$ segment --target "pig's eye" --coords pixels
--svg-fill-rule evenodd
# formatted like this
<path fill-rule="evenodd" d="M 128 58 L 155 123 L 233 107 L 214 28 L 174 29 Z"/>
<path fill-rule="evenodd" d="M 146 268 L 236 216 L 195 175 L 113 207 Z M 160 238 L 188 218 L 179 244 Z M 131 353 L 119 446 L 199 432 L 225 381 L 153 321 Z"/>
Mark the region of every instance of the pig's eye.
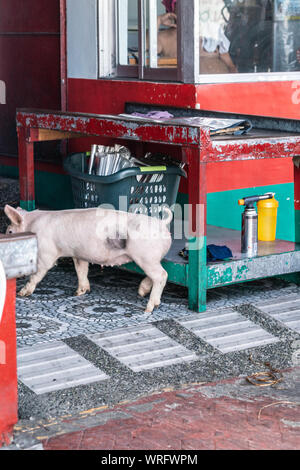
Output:
<path fill-rule="evenodd" d="M 14 232 L 11 230 L 9 230 L 8 233 L 11 234 Z"/>

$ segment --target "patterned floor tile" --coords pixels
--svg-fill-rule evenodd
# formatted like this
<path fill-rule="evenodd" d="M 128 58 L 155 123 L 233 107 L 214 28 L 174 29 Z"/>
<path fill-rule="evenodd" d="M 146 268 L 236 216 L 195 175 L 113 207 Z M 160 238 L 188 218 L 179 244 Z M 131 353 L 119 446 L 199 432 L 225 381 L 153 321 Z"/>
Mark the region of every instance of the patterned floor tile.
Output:
<path fill-rule="evenodd" d="M 174 364 L 193 361 L 199 359 L 196 355 L 170 338 L 152 325 L 142 325 L 136 328 L 126 328 L 108 333 L 89 336 L 89 339 L 135 372 L 163 367 Z"/>
<path fill-rule="evenodd" d="M 250 321 L 237 312 L 231 309 L 222 309 L 204 313 L 200 315 L 193 315 L 183 320 L 177 320 L 180 325 L 186 328 L 197 336 L 204 340 L 212 346 L 224 353 L 235 351 L 240 351 L 251 348 L 277 342 L 277 338 L 267 332 L 258 325 Z"/>
<path fill-rule="evenodd" d="M 298 333 L 300 333 L 300 294 L 295 294 L 261 302 L 257 303 L 256 307 L 269 315 L 289 328 Z"/>
<path fill-rule="evenodd" d="M 50 342 L 43 345 L 40 344 L 32 347 L 19 349 L 18 354 L 18 377 L 22 382 L 38 395 L 55 391 L 106 380 L 108 377 L 105 373 L 98 369 L 69 347 L 62 342 Z"/>
<path fill-rule="evenodd" d="M 137 293 L 139 284 L 141 280 L 140 276 L 115 269 L 108 269 L 102 270 L 96 266 L 91 266 L 89 276 L 91 287 L 91 293 L 81 297 L 74 297 L 77 281 L 74 269 L 71 262 L 66 266 L 58 266 L 50 271 L 31 297 L 25 298 L 18 297 L 16 306 L 18 346 L 33 345 L 37 342 L 47 342 L 85 334 L 99 333 L 120 328 L 137 326 L 141 324 L 164 320 L 183 318 L 191 315 L 188 305 L 188 296 L 187 289 L 183 287 L 167 284 L 163 294 L 161 306 L 146 320 L 144 315 L 147 299 L 141 299 Z M 207 305 L 208 309 L 228 308 L 244 304 L 256 304 L 268 299 L 272 300 L 284 295 L 300 294 L 300 288 L 296 286 L 277 279 L 266 279 L 258 281 L 209 290 L 207 294 Z M 25 280 L 18 280 L 18 289 L 24 285 Z"/>

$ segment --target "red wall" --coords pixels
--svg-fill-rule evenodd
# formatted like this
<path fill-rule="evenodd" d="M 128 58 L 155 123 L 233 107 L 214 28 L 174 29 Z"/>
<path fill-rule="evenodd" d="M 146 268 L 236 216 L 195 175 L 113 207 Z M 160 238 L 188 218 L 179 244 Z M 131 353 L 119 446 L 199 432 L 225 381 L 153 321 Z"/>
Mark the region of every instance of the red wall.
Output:
<path fill-rule="evenodd" d="M 60 109 L 60 27 L 59 0 L 0 0 L 0 79 L 6 83 L 6 105 L 0 105 L 0 155 L 17 156 L 17 144 L 15 120 L 16 108 L 21 107 Z"/>
<path fill-rule="evenodd" d="M 300 82 L 282 82 L 239 84 L 190 85 L 113 80 L 94 80 L 68 79 L 68 109 L 71 111 L 106 114 L 118 114 L 124 112 L 124 106 L 126 102 L 132 102 L 147 103 L 164 106 L 186 107 L 194 108 L 200 104 L 201 109 L 220 111 L 271 116 L 296 119 L 300 119 Z M 214 192 L 268 185 L 290 183 L 294 180 L 293 166 L 291 161 L 274 160 L 274 161 L 225 162 L 220 165 L 213 164 L 209 165 L 208 178 L 208 192 Z M 85 150 L 89 147 L 86 141 L 81 143 L 76 143 L 76 149 Z M 186 188 L 182 185 L 181 191 L 185 192 Z"/>
<path fill-rule="evenodd" d="M 197 91 L 197 101 L 203 109 L 249 114 L 260 115 L 293 119 L 300 119 L 300 79 L 297 81 L 271 82 L 226 84 L 218 85 L 206 85 L 198 86 Z"/>
<path fill-rule="evenodd" d="M 68 106 L 70 111 L 75 111 L 116 114 L 124 111 L 124 103 L 128 101 L 171 106 L 195 108 L 197 103 L 203 109 L 219 111 L 232 112 L 296 119 L 300 119 L 300 81 L 249 83 L 220 84 L 200 85 L 196 86 L 179 84 L 145 82 L 137 81 L 68 79 Z"/>

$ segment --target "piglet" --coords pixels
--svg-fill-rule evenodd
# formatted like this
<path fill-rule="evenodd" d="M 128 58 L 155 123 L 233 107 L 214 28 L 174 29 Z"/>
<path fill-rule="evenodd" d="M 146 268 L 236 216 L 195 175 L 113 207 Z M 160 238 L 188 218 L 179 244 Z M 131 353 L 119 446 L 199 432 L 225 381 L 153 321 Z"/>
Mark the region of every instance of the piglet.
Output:
<path fill-rule="evenodd" d="M 172 219 L 172 211 L 166 207 L 167 218 L 163 220 L 143 215 L 98 208 L 92 209 L 79 209 L 63 211 L 39 211 L 27 212 L 19 208 L 15 209 L 6 205 L 4 211 L 12 223 L 7 229 L 7 233 L 31 232 L 37 234 L 38 244 L 38 268 L 37 273 L 31 276 L 29 281 L 19 293 L 20 296 L 30 296 L 34 291 L 37 285 L 61 257 L 73 257 L 78 280 L 78 288 L 76 294 L 80 296 L 91 290 L 88 278 L 89 263 L 105 266 L 120 266 L 134 261 L 145 273 L 147 277 L 141 282 L 138 292 L 143 297 L 151 292 L 149 301 L 145 313 L 152 313 L 153 309 L 160 305 L 162 293 L 167 281 L 167 274 L 160 263 L 171 247 L 171 237 L 168 226 Z"/>

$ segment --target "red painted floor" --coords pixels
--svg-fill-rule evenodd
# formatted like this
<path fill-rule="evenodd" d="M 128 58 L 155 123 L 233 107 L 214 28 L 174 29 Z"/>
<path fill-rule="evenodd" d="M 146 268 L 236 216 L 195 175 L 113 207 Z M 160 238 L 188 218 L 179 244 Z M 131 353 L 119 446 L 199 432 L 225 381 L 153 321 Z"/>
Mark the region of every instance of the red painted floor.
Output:
<path fill-rule="evenodd" d="M 281 398 L 281 389 L 272 391 L 247 384 L 245 380 L 238 379 L 219 384 L 190 386 L 182 390 L 165 392 L 96 413 L 102 424 L 89 428 L 82 427 L 79 431 L 62 435 L 43 441 L 44 450 L 282 450 L 295 450 L 300 448 L 300 404 L 294 396 L 289 400 Z"/>

